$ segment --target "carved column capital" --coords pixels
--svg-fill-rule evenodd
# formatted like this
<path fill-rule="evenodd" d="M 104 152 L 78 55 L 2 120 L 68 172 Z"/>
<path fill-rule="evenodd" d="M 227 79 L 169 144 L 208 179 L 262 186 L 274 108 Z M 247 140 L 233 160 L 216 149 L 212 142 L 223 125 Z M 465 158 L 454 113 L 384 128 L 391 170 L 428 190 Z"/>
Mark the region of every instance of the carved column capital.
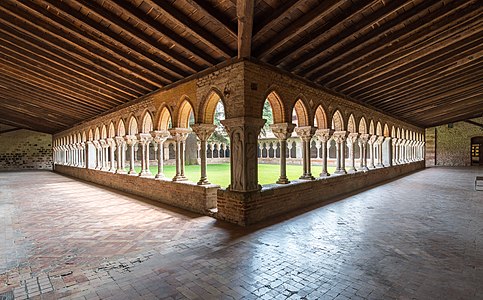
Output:
<path fill-rule="evenodd" d="M 317 129 L 315 132 L 315 136 L 320 140 L 318 141 L 324 142 L 328 142 L 333 134 L 334 132 L 334 130 L 330 129 Z"/>
<path fill-rule="evenodd" d="M 217 126 L 213 124 L 209 124 L 199 123 L 191 126 L 191 127 L 193 131 L 197 136 L 200 141 L 207 141 L 211 136 L 215 130 L 216 130 Z"/>
<path fill-rule="evenodd" d="M 368 143 L 372 145 L 373 144 L 377 141 L 378 137 L 377 135 L 370 135 L 370 137 L 368 141 Z"/>
<path fill-rule="evenodd" d="M 95 140 L 93 141 L 92 142 L 92 143 L 96 149 L 99 149 L 101 147 L 99 141 Z"/>
<path fill-rule="evenodd" d="M 332 138 L 337 142 L 335 143 L 340 143 L 346 140 L 346 139 L 348 135 L 346 131 L 335 131 L 333 134 Z"/>
<path fill-rule="evenodd" d="M 125 142 L 125 138 L 120 136 L 116 136 L 114 139 L 118 147 L 122 146 Z"/>
<path fill-rule="evenodd" d="M 380 135 L 377 139 L 377 142 L 378 144 L 382 144 L 386 138 L 387 137 L 381 136 Z"/>
<path fill-rule="evenodd" d="M 304 127 L 299 127 L 295 128 L 295 131 L 300 138 L 305 141 L 310 141 L 310 140 L 315 133 L 316 132 L 316 128 L 311 126 L 302 126 Z"/>
<path fill-rule="evenodd" d="M 151 134 L 147 133 L 141 133 L 136 135 L 137 138 L 142 145 L 146 145 L 144 144 L 151 142 L 152 138 Z"/>
<path fill-rule="evenodd" d="M 291 137 L 293 131 L 295 127 L 295 124 L 289 123 L 278 123 L 276 124 L 271 124 L 270 127 L 273 133 L 277 139 L 282 140 L 286 140 L 290 137 Z"/>
<path fill-rule="evenodd" d="M 137 143 L 137 139 L 135 135 L 126 135 L 124 138 L 126 142 L 129 146 L 133 146 Z"/>
<path fill-rule="evenodd" d="M 116 145 L 116 140 L 113 138 L 108 138 L 106 139 L 108 146 L 109 144 L 109 146 L 114 148 Z"/>
<path fill-rule="evenodd" d="M 172 137 L 177 143 L 179 141 L 183 142 L 187 140 L 188 134 L 192 132 L 192 130 L 188 128 L 172 128 L 168 130 Z"/>
<path fill-rule="evenodd" d="M 359 137 L 359 134 L 357 133 L 349 133 L 347 137 L 347 142 L 351 144 L 355 143 L 356 142 L 358 137 Z"/>
<path fill-rule="evenodd" d="M 369 141 L 370 135 L 368 134 L 360 134 L 359 139 L 361 142 L 365 144 L 366 143 Z"/>
<path fill-rule="evenodd" d="M 166 130 L 161 130 L 157 131 L 150 131 L 151 135 L 156 143 L 163 143 L 170 137 L 170 133 Z"/>

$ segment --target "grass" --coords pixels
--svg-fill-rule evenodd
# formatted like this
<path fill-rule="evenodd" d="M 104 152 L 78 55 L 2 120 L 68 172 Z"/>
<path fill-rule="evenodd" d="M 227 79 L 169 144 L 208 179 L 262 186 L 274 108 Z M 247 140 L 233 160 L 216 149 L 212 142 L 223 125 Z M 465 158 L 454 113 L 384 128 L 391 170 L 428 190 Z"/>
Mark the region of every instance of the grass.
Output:
<path fill-rule="evenodd" d="M 207 164 L 207 173 L 208 179 L 211 183 L 218 184 L 223 187 L 227 187 L 230 182 L 230 164 Z M 258 179 L 260 184 L 263 185 L 275 183 L 278 180 L 280 172 L 280 166 L 277 164 L 258 164 Z M 197 182 L 200 177 L 200 165 L 187 165 L 185 168 L 185 175 L 190 181 Z M 291 180 L 297 179 L 302 175 L 303 171 L 302 165 L 287 165 L 287 177 Z M 164 173 L 167 178 L 174 178 L 176 171 L 175 166 L 164 166 Z M 315 178 L 321 171 L 321 166 L 312 166 L 312 172 Z M 150 169 L 153 174 L 157 174 L 157 166 L 150 166 Z M 329 173 L 331 173 L 336 169 L 333 167 L 328 167 Z M 140 173 L 140 167 L 135 167 L 136 172 Z"/>

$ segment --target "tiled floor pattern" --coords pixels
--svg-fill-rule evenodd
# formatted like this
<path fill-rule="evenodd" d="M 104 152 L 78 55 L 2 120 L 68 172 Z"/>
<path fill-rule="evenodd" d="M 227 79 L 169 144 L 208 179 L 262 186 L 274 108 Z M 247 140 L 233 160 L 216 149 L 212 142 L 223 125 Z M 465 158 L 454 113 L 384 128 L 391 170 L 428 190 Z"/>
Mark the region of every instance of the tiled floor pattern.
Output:
<path fill-rule="evenodd" d="M 483 173 L 483 168 L 431 168 L 333 202 L 254 227 L 243 228 L 179 210 L 48 172 L 0 173 L 0 298 L 12 290 L 16 299 L 309 299 L 483 299 L 483 192 L 474 192 L 474 176 Z"/>

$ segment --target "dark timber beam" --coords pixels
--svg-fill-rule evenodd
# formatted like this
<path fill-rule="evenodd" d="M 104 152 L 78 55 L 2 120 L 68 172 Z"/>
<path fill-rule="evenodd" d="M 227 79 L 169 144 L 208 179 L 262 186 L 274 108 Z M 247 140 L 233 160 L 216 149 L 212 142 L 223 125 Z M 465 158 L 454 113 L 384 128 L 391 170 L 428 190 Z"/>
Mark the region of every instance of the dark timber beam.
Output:
<path fill-rule="evenodd" d="M 254 0 L 238 0 L 237 3 L 238 32 L 238 58 L 247 58 L 251 56 L 252 31 L 253 27 Z"/>
<path fill-rule="evenodd" d="M 255 23 L 253 31 L 254 32 L 253 41 L 255 43 L 261 39 L 262 39 L 265 34 L 272 29 L 273 26 L 277 24 L 282 20 L 290 14 L 288 13 L 303 1 L 300 0 L 289 0 L 272 12 L 269 16 L 262 18 L 259 23 Z"/>

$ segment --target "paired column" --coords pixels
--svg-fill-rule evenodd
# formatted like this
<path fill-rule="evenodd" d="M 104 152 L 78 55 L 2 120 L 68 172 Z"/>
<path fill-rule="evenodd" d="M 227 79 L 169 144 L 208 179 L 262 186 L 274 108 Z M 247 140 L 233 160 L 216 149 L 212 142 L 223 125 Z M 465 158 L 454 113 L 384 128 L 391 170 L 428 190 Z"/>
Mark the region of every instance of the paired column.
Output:
<path fill-rule="evenodd" d="M 158 150 L 157 153 L 158 157 L 157 158 L 157 174 L 155 175 L 155 179 L 163 179 L 165 178 L 164 173 L 164 143 L 170 135 L 168 131 L 166 130 L 161 130 L 159 131 L 152 131 L 151 134 L 155 143 L 157 143 Z"/>
<path fill-rule="evenodd" d="M 101 146 L 101 170 L 106 171 L 110 170 L 109 169 L 107 165 L 108 155 L 107 153 L 109 145 L 105 139 L 103 139 L 99 141 Z"/>
<path fill-rule="evenodd" d="M 302 140 L 302 147 L 303 169 L 303 175 L 299 179 L 311 180 L 315 179 L 311 173 L 310 150 L 312 136 L 315 134 L 316 128 L 309 126 L 303 126 L 305 127 L 300 127 L 294 128 L 297 134 Z"/>
<path fill-rule="evenodd" d="M 291 123 L 279 123 L 270 125 L 270 127 L 273 133 L 278 140 L 280 144 L 280 176 L 276 183 L 279 184 L 286 184 L 290 183 L 287 177 L 286 172 L 286 168 L 287 140 L 291 135 L 295 127 L 295 125 Z M 276 155 L 276 151 L 274 151 L 275 157 Z"/>
<path fill-rule="evenodd" d="M 321 177 L 325 177 L 330 176 L 327 169 L 328 149 L 327 144 L 331 137 L 334 131 L 330 129 L 317 129 L 315 133 L 315 135 L 320 142 L 321 143 L 322 157 L 322 172 L 318 175 Z"/>
<path fill-rule="evenodd" d="M 230 156 L 231 178 L 231 183 L 228 188 L 231 191 L 244 192 L 253 191 L 257 191 L 262 188 L 258 183 L 257 158 L 257 141 L 259 133 L 266 120 L 260 118 L 246 117 L 238 117 L 221 121 L 230 136 Z"/>
<path fill-rule="evenodd" d="M 184 128 L 173 128 L 168 130 L 169 132 L 176 143 L 176 174 L 173 179 L 173 181 L 183 181 L 187 180 L 184 173 L 185 163 L 185 142 L 188 136 L 192 129 Z"/>
<path fill-rule="evenodd" d="M 333 174 L 347 174 L 346 170 L 345 169 L 345 153 L 347 133 L 346 131 L 337 131 L 333 133 L 333 138 L 336 143 L 336 170 Z"/>
<path fill-rule="evenodd" d="M 147 133 L 141 133 L 136 136 L 141 146 L 141 170 L 139 174 L 139 176 L 144 177 L 151 177 L 152 175 L 149 164 L 150 164 L 149 153 L 149 148 L 152 138 L 151 134 Z"/>
<path fill-rule="evenodd" d="M 350 133 L 347 138 L 347 142 L 349 147 L 349 158 L 350 164 L 349 168 L 348 173 L 354 173 L 357 171 L 355 167 L 355 154 L 354 156 L 355 149 L 355 145 L 357 142 L 357 141 L 359 134 L 357 133 Z"/>
<path fill-rule="evenodd" d="M 110 161 L 109 172 L 115 173 L 116 171 L 115 156 L 116 142 L 114 138 L 107 138 L 106 141 L 109 148 L 108 148 L 110 152 Z M 119 156 L 118 159 L 119 161 Z"/>
<path fill-rule="evenodd" d="M 217 126 L 213 124 L 194 124 L 191 128 L 195 133 L 200 141 L 200 149 L 199 153 L 201 168 L 201 173 L 200 180 L 196 183 L 199 185 L 205 185 L 210 184 L 207 178 L 207 141 L 211 136 L 215 130 Z M 214 158 L 214 144 L 212 144 L 211 147 L 212 154 L 211 157 Z M 218 149 L 218 157 L 220 157 L 219 152 L 220 154 L 220 149 Z"/>
<path fill-rule="evenodd" d="M 358 140 L 360 150 L 360 154 L 361 158 L 360 159 L 360 163 L 359 170 L 366 171 L 368 170 L 367 163 L 367 147 L 369 138 L 369 134 L 361 134 Z"/>
<path fill-rule="evenodd" d="M 99 141 L 95 140 L 91 142 L 94 145 L 95 149 L 96 158 L 95 165 L 95 169 L 101 169 L 100 156 L 100 145 Z"/>
<path fill-rule="evenodd" d="M 377 139 L 376 144 L 377 142 L 378 160 L 376 167 L 379 168 L 380 168 L 384 167 L 383 162 L 383 160 L 382 155 L 383 157 L 382 145 L 384 141 L 385 137 L 383 136 L 379 136 Z"/>
<path fill-rule="evenodd" d="M 125 163 L 125 147 L 126 143 L 124 137 L 119 136 L 115 136 L 115 140 L 117 152 L 117 168 L 115 172 L 117 174 L 126 174 L 124 163 Z"/>
<path fill-rule="evenodd" d="M 132 135 L 126 135 L 125 138 L 126 143 L 129 147 L 130 153 L 130 163 L 129 170 L 128 174 L 131 175 L 137 175 L 137 174 L 134 169 L 135 155 L 135 148 L 137 141 L 137 140 L 136 136 Z"/>
<path fill-rule="evenodd" d="M 375 145 L 378 138 L 377 135 L 373 135 L 369 137 L 368 143 L 370 146 L 370 163 L 368 168 L 374 169 L 375 167 Z"/>

